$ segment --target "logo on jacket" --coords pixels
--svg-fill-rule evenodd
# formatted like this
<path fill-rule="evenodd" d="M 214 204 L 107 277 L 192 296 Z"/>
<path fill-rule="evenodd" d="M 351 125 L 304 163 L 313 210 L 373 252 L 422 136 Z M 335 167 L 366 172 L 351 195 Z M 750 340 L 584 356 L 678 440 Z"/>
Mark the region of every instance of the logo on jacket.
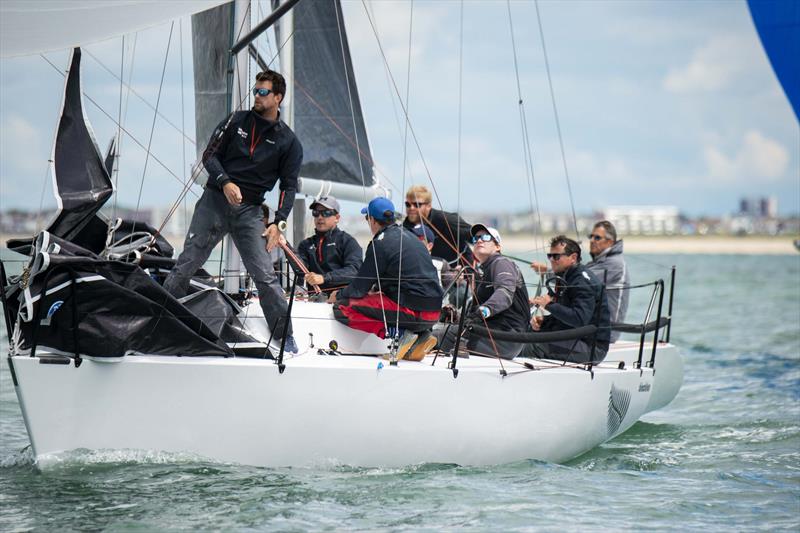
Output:
<path fill-rule="evenodd" d="M 587 272 L 585 270 L 582 274 L 585 279 L 589 281 L 591 281 L 591 279 Z"/>
<path fill-rule="evenodd" d="M 244 139 L 247 139 L 248 135 L 249 134 L 240 127 L 237 130 L 237 134 Z"/>

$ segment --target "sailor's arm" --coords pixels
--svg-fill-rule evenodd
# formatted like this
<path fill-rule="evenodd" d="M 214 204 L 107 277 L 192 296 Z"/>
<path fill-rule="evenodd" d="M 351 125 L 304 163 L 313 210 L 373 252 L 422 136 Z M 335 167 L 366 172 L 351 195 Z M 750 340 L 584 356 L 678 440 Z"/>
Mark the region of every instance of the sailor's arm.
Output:
<path fill-rule="evenodd" d="M 596 297 L 591 285 L 587 284 L 581 284 L 575 287 L 575 296 L 572 306 L 567 306 L 557 302 L 551 303 L 545 307 L 552 317 L 572 328 L 588 325 L 591 323 L 596 303 Z"/>
<path fill-rule="evenodd" d="M 362 265 L 362 249 L 356 240 L 348 234 L 344 234 L 341 244 L 343 249 L 342 253 L 344 266 L 340 268 L 324 274 L 324 282 L 329 285 L 341 285 L 349 283 L 358 272 Z"/>
<path fill-rule="evenodd" d="M 502 260 L 505 258 L 499 258 L 492 267 L 492 274 L 491 279 L 494 286 L 494 292 L 486 301 L 481 303 L 481 307 L 486 307 L 490 310 L 490 315 L 495 315 L 508 309 L 513 304 L 513 296 L 516 290 L 517 274 L 513 264 L 508 260 Z"/>
<path fill-rule="evenodd" d="M 280 191 L 278 208 L 275 214 L 275 222 L 287 220 L 294 203 L 297 187 L 298 177 L 303 157 L 302 145 L 295 136 L 287 151 L 281 156 L 281 165 L 279 170 L 280 180 Z"/>
<path fill-rule="evenodd" d="M 369 243 L 363 263 L 355 276 L 345 288 L 338 292 L 338 298 L 359 298 L 367 295 L 372 287 L 378 279 L 378 275 L 376 265 L 376 260 L 373 243 Z"/>

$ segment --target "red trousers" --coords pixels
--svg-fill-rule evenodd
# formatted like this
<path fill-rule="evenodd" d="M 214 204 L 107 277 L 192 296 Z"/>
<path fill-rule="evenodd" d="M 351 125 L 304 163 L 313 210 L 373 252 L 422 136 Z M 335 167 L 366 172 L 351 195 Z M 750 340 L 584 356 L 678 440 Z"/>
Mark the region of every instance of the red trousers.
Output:
<path fill-rule="evenodd" d="M 400 305 L 381 293 L 367 295 L 366 297 L 337 301 L 334 307 L 334 315 L 336 320 L 354 329 L 374 334 L 381 338 L 386 338 L 386 327 L 392 328 L 397 325 L 402 329 L 407 329 L 413 332 L 418 332 L 430 329 L 439 319 L 440 311 L 418 311 Z"/>

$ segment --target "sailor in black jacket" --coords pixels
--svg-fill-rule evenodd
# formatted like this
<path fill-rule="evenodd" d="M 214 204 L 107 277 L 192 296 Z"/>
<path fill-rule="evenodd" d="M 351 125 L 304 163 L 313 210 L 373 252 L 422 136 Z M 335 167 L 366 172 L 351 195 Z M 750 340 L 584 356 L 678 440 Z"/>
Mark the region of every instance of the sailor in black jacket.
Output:
<path fill-rule="evenodd" d="M 426 187 L 421 185 L 414 185 L 406 192 L 406 217 L 403 222 L 405 229 L 412 230 L 418 224 L 423 224 L 433 229 L 436 238 L 433 243 L 432 256 L 440 258 L 446 261 L 452 266 L 457 267 L 463 265 L 473 266 L 473 256 L 468 244 L 471 242 L 470 226 L 456 213 L 447 212 L 432 208 L 432 195 Z M 460 255 L 462 260 L 458 261 Z"/>
<path fill-rule="evenodd" d="M 596 337 L 590 336 L 584 338 L 552 342 L 532 345 L 534 356 L 580 363 L 603 361 L 608 350 L 610 337 L 610 317 L 607 299 L 602 282 L 581 264 L 581 252 L 578 243 L 560 234 L 550 241 L 550 251 L 547 255 L 554 273 L 562 279 L 557 279 L 554 294 L 547 294 L 533 298 L 532 303 L 547 311 L 549 316 L 535 316 L 531 324 L 535 331 L 558 331 L 576 328 L 596 323 L 598 327 Z M 594 356 L 592 356 L 592 346 L 594 342 Z"/>
<path fill-rule="evenodd" d="M 334 312 L 336 319 L 355 329 L 372 333 L 382 338 L 397 337 L 399 341 L 396 357 L 401 360 L 404 356 L 416 360 L 421 359 L 436 343 L 430 332 L 440 315 L 443 293 L 435 267 L 427 250 L 414 234 L 394 223 L 395 211 L 392 202 L 386 198 L 375 198 L 361 212 L 366 215 L 373 237 L 366 251 L 364 261 L 358 273 L 348 286 L 338 292 Z"/>
<path fill-rule="evenodd" d="M 287 303 L 268 254 L 277 244 L 282 235 L 279 226 L 284 223 L 292 208 L 302 156 L 302 147 L 289 127 L 280 120 L 279 106 L 285 93 L 285 80 L 278 72 L 268 71 L 257 74 L 254 90 L 253 110 L 234 113 L 220 124 L 211 137 L 203 159 L 209 176 L 205 191 L 197 203 L 181 255 L 164 283 L 164 288 L 179 299 L 187 293 L 191 277 L 206 261 L 214 248 L 227 233 L 231 235 L 246 268 L 258 288 L 260 304 L 276 341 L 283 335 L 283 321 L 287 316 Z M 281 193 L 275 219 L 264 229 L 261 207 L 265 191 L 271 190 L 279 180 Z M 289 320 L 285 350 L 291 353 L 297 352 Z"/>
<path fill-rule="evenodd" d="M 304 277 L 307 284 L 319 286 L 322 290 L 339 288 L 350 283 L 362 265 L 363 249 L 353 237 L 338 227 L 340 207 L 338 201 L 332 196 L 324 196 L 314 201 L 310 206 L 315 226 L 315 234 L 302 241 L 297 248 L 298 256 L 311 272 Z"/>

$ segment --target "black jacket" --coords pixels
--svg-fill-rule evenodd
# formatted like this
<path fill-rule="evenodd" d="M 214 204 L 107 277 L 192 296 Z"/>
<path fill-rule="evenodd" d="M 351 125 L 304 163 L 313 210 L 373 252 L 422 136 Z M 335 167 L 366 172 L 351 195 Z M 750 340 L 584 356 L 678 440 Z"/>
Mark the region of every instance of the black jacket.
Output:
<path fill-rule="evenodd" d="M 318 233 L 302 241 L 297 248 L 297 255 L 306 265 L 310 271 L 323 275 L 324 281 L 320 288 L 325 289 L 337 287 L 350 283 L 362 264 L 363 251 L 359 244 L 352 236 L 338 228 L 337 226 L 325 233 Z"/>
<path fill-rule="evenodd" d="M 432 208 L 428 217 L 428 222 L 436 237 L 433 243 L 432 256 L 441 258 L 454 265 L 458 256 L 456 250 L 459 243 L 462 255 L 470 266 L 473 262 L 473 256 L 469 244 L 471 240 L 470 230 L 471 225 L 466 222 L 457 214 L 434 209 Z M 417 224 L 410 222 L 407 218 L 402 222 L 405 228 L 411 230 Z"/>
<path fill-rule="evenodd" d="M 474 306 L 487 306 L 491 312 L 490 316 L 486 319 L 486 326 L 492 329 L 523 332 L 528 328 L 529 318 L 529 311 L 528 294 L 522 273 L 512 260 L 499 254 L 495 254 L 489 257 L 480 267 L 476 285 Z"/>
<path fill-rule="evenodd" d="M 610 315 L 606 295 L 601 281 L 581 264 L 577 264 L 566 271 L 562 276 L 566 284 L 560 282 L 556 284 L 556 292 L 553 301 L 545 307 L 551 315 L 545 317 L 542 324 L 541 331 L 556 331 L 575 328 L 595 323 L 596 304 L 600 299 L 600 305 L 597 338 L 597 346 L 604 350 L 608 349 L 610 337 Z M 593 338 L 589 337 L 584 339 L 587 343 L 591 344 Z"/>
<path fill-rule="evenodd" d="M 212 135 L 203 157 L 205 167 L 209 174 L 208 186 L 220 190 L 229 181 L 240 187 L 244 203 L 258 205 L 263 202 L 265 192 L 271 190 L 279 179 L 281 193 L 275 217 L 275 221 L 286 220 L 292 208 L 297 187 L 297 179 L 303 157 L 302 146 L 290 128 L 280 120 L 269 121 L 252 111 L 237 111 L 219 124 Z"/>
<path fill-rule="evenodd" d="M 441 309 L 443 292 L 439 282 L 436 269 L 424 244 L 412 233 L 395 224 L 391 224 L 377 233 L 368 246 L 363 263 L 356 276 L 349 285 L 338 293 L 339 299 L 364 297 L 374 287 L 378 290 L 378 279 L 380 279 L 380 290 L 388 297 L 400 305 L 416 311 L 432 311 Z M 401 240 L 402 242 L 402 262 L 401 259 Z"/>

